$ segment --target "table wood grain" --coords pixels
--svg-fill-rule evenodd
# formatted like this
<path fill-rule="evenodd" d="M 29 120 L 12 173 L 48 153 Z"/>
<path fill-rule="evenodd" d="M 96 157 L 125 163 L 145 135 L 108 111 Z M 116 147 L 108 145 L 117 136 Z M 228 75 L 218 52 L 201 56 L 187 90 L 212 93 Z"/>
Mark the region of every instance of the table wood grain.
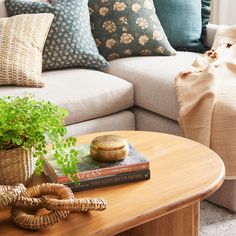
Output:
<path fill-rule="evenodd" d="M 188 218 L 191 226 L 184 232 L 191 232 L 191 235 L 198 235 L 199 207 L 199 202 L 206 198 L 219 188 L 223 181 L 225 172 L 223 162 L 217 154 L 203 145 L 187 139 L 162 133 L 135 131 L 119 131 L 117 132 L 96 133 L 78 137 L 78 143 L 88 143 L 96 136 L 109 133 L 116 134 L 126 137 L 131 144 L 150 161 L 151 176 L 150 180 L 121 185 L 90 190 L 76 193 L 76 197 L 102 197 L 106 199 L 108 203 L 108 210 L 101 212 L 77 213 L 72 213 L 62 222 L 48 228 L 36 231 L 21 229 L 14 225 L 10 219 L 10 213 L 9 209 L 0 210 L 0 235 L 42 235 L 54 235 L 79 235 L 83 236 L 92 235 L 114 235 L 123 232 L 123 235 L 153 235 L 153 232 L 160 232 L 160 235 L 166 235 L 165 227 L 170 227 L 170 215 L 174 225 L 177 222 L 175 218 L 187 221 Z M 35 178 L 31 182 L 31 185 L 46 181 L 45 177 Z M 168 235 L 175 234 L 173 230 L 168 229 Z M 184 228 L 183 223 L 175 229 Z M 184 233 L 183 229 L 178 229 L 181 231 L 174 231 Z M 178 225 L 181 223 L 178 219 Z"/>

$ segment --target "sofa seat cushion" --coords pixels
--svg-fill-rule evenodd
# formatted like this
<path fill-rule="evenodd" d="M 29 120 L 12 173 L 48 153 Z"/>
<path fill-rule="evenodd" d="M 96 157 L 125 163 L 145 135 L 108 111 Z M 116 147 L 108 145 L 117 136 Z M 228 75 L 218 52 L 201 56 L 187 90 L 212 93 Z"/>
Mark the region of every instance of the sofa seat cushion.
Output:
<path fill-rule="evenodd" d="M 64 70 L 45 72 L 42 75 L 42 79 L 45 84 L 45 88 L 26 88 L 10 86 L 0 87 L 0 96 L 14 96 L 26 93 L 32 93 L 36 96 L 53 102 L 68 110 L 70 115 L 67 117 L 66 124 L 72 124 L 108 115 L 128 108 L 133 106 L 133 85 L 126 81 L 116 77 L 96 70 L 80 69 L 70 69 L 68 70 Z"/>
<path fill-rule="evenodd" d="M 135 92 L 135 105 L 164 116 L 174 120 L 178 120 L 178 112 L 179 108 L 175 89 L 175 85 L 174 81 L 177 73 L 190 66 L 198 54 L 190 52 L 177 52 L 177 56 L 163 57 L 135 57 L 119 59 L 110 62 L 110 68 L 103 70 L 106 72 L 124 79 L 132 83 L 133 83 Z"/>

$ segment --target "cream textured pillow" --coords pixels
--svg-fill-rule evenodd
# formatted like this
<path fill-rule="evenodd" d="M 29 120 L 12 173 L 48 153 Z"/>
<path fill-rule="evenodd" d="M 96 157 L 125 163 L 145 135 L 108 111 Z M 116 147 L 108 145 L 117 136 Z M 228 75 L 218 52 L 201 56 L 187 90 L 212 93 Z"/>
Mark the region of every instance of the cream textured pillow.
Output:
<path fill-rule="evenodd" d="M 40 79 L 42 71 L 42 53 L 46 38 L 50 28 L 52 21 L 54 17 L 53 14 L 46 14 L 33 14 L 19 15 L 8 18 L 0 18 L 0 85 L 14 85 L 32 87 L 43 87 L 44 83 Z"/>

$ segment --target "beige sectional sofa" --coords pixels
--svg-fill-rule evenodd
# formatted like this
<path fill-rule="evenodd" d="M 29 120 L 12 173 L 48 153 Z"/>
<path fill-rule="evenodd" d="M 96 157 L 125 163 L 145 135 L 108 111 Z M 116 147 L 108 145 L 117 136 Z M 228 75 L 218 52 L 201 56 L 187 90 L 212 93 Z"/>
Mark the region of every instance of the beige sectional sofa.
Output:
<path fill-rule="evenodd" d="M 177 121 L 178 117 L 178 104 L 175 92 L 174 81 L 176 74 L 191 65 L 198 53 L 184 52 L 178 52 L 176 56 L 162 57 L 131 57 L 111 61 L 109 68 L 102 71 L 87 69 L 80 69 L 76 68 L 72 69 L 43 72 L 42 79 L 45 84 L 45 88 L 27 88 L 12 86 L 8 86 L 0 87 L 0 96 L 11 95 L 19 95 L 26 92 L 35 94 L 35 96 L 51 101 L 65 108 L 70 112 L 66 122 L 68 128 L 69 134 L 76 135 L 92 132 L 107 130 L 135 130 L 133 129 L 143 130 L 160 131 L 175 134 L 180 134 Z M 209 25 L 208 30 L 207 44 L 212 44 L 216 27 Z M 0 0 L 0 17 L 7 17 L 4 0 Z"/>
<path fill-rule="evenodd" d="M 65 108 L 69 111 L 69 115 L 66 121 L 68 131 L 68 135 L 79 135 L 93 132 L 117 130 L 136 130 L 156 131 L 180 135 L 180 129 L 177 121 L 179 108 L 175 91 L 174 80 L 177 73 L 190 66 L 196 57 L 198 53 L 184 52 L 177 52 L 177 56 L 163 57 L 133 57 L 114 60 L 110 62 L 110 68 L 99 71 L 88 69 L 72 69 L 44 72 L 43 71 L 42 78 L 45 84 L 45 88 L 27 88 L 12 86 L 8 86 L 0 87 L 0 96 L 12 95 L 16 96 L 27 92 L 36 94 L 35 96 L 51 101 Z M 212 199 L 217 203 L 219 199 L 224 202 L 224 206 L 236 211 L 236 207 L 233 203 L 236 198 L 236 181 L 226 181 L 222 188 Z M 213 25 L 208 25 L 207 30 L 207 45 L 212 45 L 217 27 Z M 0 17 L 7 17 L 4 1 L 0 0 Z"/>

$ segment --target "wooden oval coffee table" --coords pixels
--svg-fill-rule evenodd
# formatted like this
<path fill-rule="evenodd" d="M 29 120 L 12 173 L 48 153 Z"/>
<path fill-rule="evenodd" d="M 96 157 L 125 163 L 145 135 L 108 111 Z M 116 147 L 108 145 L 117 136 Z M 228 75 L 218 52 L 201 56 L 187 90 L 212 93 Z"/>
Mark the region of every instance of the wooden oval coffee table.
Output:
<path fill-rule="evenodd" d="M 108 202 L 108 208 L 105 212 L 75 213 L 71 213 L 65 221 L 51 227 L 38 231 L 33 231 L 21 229 L 15 226 L 10 220 L 10 213 L 6 210 L 0 210 L 0 235 L 45 235 L 49 236 L 54 235 L 79 235 L 83 236 L 94 235 L 113 235 L 121 233 L 120 235 L 142 235 L 146 236 L 163 235 L 198 235 L 199 219 L 199 205 L 200 201 L 206 198 L 219 188 L 223 181 L 225 172 L 224 166 L 218 155 L 206 147 L 193 141 L 178 137 L 165 134 L 151 132 L 129 131 L 122 131 L 118 132 L 108 132 L 126 137 L 150 162 L 151 176 L 150 180 L 115 186 L 102 188 L 76 193 L 76 197 L 104 197 Z M 95 136 L 102 135 L 99 133 L 82 136 L 78 139 L 80 143 L 89 143 Z M 33 180 L 32 184 L 45 181 L 43 177 Z"/>

